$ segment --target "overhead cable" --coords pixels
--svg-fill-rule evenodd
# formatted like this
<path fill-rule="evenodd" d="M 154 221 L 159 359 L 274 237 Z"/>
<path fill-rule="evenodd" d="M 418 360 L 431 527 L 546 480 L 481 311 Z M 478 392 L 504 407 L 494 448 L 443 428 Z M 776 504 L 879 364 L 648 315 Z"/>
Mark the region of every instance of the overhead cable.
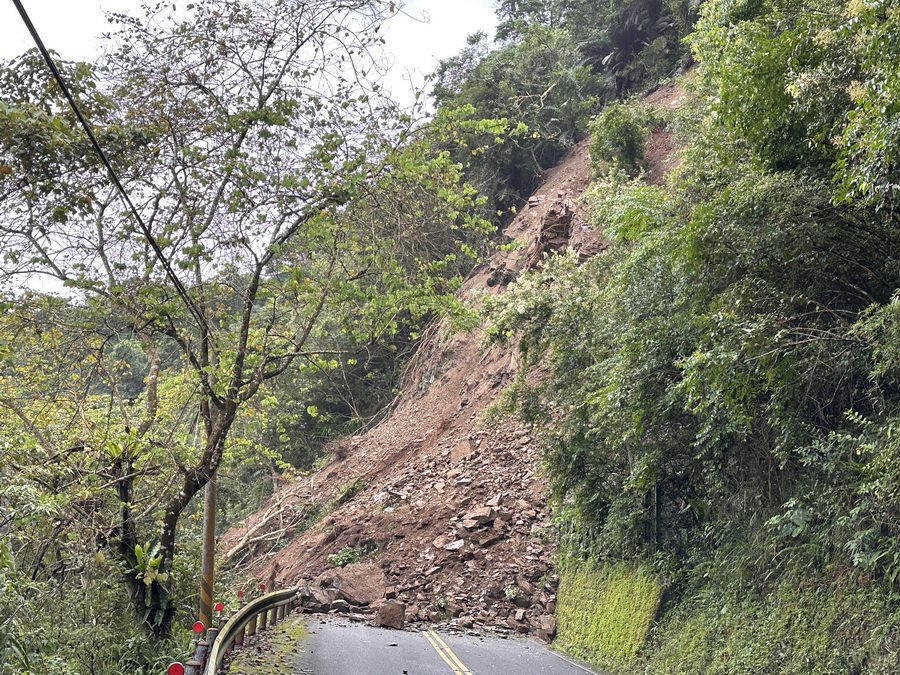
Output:
<path fill-rule="evenodd" d="M 102 147 L 100 145 L 91 127 L 79 107 L 54 61 L 35 28 L 20 0 L 12 0 L 31 35 L 44 60 L 78 120 L 88 137 L 94 149 L 99 156 L 117 190 L 136 221 L 177 292 L 206 335 L 209 335 L 209 325 L 204 315 L 190 297 L 165 255 L 161 247 L 130 198 Z"/>

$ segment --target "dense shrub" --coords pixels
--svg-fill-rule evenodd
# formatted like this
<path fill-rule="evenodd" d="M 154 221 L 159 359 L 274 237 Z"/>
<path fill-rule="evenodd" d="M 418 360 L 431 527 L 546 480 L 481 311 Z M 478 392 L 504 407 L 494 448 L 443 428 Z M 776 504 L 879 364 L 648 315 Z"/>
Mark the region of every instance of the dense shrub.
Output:
<path fill-rule="evenodd" d="M 646 108 L 640 106 L 621 103 L 611 103 L 589 124 L 590 142 L 589 148 L 592 164 L 596 172 L 601 173 L 606 167 L 621 168 L 631 175 L 636 175 L 644 165 L 645 146 L 651 120 Z"/>
<path fill-rule="evenodd" d="M 440 108 L 451 109 L 469 107 L 476 118 L 505 119 L 528 130 L 514 142 L 499 145 L 468 161 L 468 179 L 490 197 L 490 209 L 505 211 L 519 203 L 533 188 L 540 173 L 554 164 L 585 130 L 588 117 L 596 105 L 597 82 L 589 67 L 582 64 L 579 52 L 567 31 L 537 24 L 528 27 L 520 41 L 489 51 L 485 34 L 473 36 L 469 48 L 456 57 L 443 62 L 438 69 L 434 97 Z"/>
<path fill-rule="evenodd" d="M 900 572 L 898 503 L 894 432 L 900 401 L 895 340 L 900 266 L 897 223 L 864 203 L 834 204 L 832 183 L 818 171 L 778 170 L 759 164 L 755 147 L 734 142 L 734 130 L 711 114 L 696 115 L 695 139 L 666 192 L 612 172 L 594 185 L 590 197 L 597 223 L 614 239 L 610 252 L 579 267 L 574 258 L 562 257 L 520 280 L 493 305 L 495 339 L 518 334 L 527 363 L 551 369 L 552 377 L 533 388 L 517 385 L 524 412 L 548 427 L 547 461 L 556 497 L 599 555 L 643 556 L 662 551 L 676 560 L 710 545 L 708 530 L 723 532 L 742 522 L 764 522 L 770 543 L 791 555 L 801 550 L 818 560 L 841 560 L 892 584 Z"/>

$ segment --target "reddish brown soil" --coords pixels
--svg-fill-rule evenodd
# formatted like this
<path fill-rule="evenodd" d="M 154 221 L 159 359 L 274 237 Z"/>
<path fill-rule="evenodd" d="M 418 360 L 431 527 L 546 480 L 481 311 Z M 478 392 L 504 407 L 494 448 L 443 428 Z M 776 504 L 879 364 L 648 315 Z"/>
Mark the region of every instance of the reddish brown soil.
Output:
<path fill-rule="evenodd" d="M 658 128 L 653 130 L 647 142 L 644 159 L 647 165 L 647 170 L 645 178 L 648 183 L 654 185 L 662 185 L 665 179 L 681 162 L 677 150 L 674 134 L 663 128 Z M 656 108 L 674 110 L 684 103 L 688 95 L 683 88 L 673 82 L 661 87 L 645 97 L 644 102 Z"/>
<path fill-rule="evenodd" d="M 487 627 L 552 634 L 556 583 L 554 572 L 551 515 L 545 500 L 547 482 L 541 471 L 540 452 L 534 435 L 514 417 L 486 424 L 484 415 L 518 371 L 516 348 L 486 347 L 482 330 L 448 336 L 444 326 L 436 326 L 424 341 L 408 372 L 402 397 L 390 416 L 366 433 L 341 442 L 333 461 L 310 477 L 282 487 L 259 512 L 221 538 L 220 551 L 227 554 L 249 537 L 263 540 L 235 552 L 247 577 L 274 578 L 282 585 L 303 584 L 330 570 L 326 557 L 346 547 L 377 550 L 368 560 L 384 572 L 387 593 L 407 605 L 407 621 L 447 619 L 464 627 Z M 603 239 L 589 227 L 582 197 L 591 176 L 585 141 L 575 146 L 558 166 L 547 173 L 543 184 L 508 227 L 505 234 L 521 243 L 517 250 L 497 252 L 489 262 L 476 268 L 463 287 L 463 297 L 476 300 L 479 293 L 499 294 L 526 266 L 536 264 L 558 244 L 559 224 L 548 237 L 547 212 L 566 213 L 567 243 L 586 257 L 605 249 Z M 330 502 L 355 480 L 366 486 L 353 497 L 299 534 L 291 535 L 312 505 Z M 659 149 L 660 172 L 672 151 L 670 140 Z M 281 531 L 282 549 L 270 553 L 273 532 Z M 464 519 L 478 509 L 488 520 L 483 524 Z"/>

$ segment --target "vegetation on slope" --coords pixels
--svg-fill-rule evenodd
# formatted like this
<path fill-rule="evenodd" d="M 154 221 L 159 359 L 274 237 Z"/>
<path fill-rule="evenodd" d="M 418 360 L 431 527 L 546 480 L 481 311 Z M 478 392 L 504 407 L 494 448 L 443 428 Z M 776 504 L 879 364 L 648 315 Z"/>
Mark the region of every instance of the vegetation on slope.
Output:
<path fill-rule="evenodd" d="M 527 361 L 551 372 L 542 384 L 515 389 L 523 411 L 546 429 L 548 470 L 562 517 L 573 530 L 570 544 L 591 558 L 648 560 L 674 583 L 647 668 L 669 672 L 887 671 L 899 639 L 893 587 L 899 575 L 896 429 L 900 416 L 896 343 L 900 280 L 896 194 L 897 61 L 898 9 L 893 3 L 792 2 L 704 3 L 696 29 L 688 39 L 699 62 L 693 103 L 666 122 L 683 144 L 681 167 L 658 189 L 628 175 L 630 146 L 600 157 L 598 178 L 590 194 L 595 223 L 612 237 L 610 252 L 579 267 L 571 257 L 550 260 L 493 303 L 495 339 L 518 335 Z M 624 107 L 595 121 L 595 148 L 608 148 L 606 122 L 623 127 Z M 677 644 L 686 637 L 705 641 L 700 655 L 687 659 Z M 839 611 L 852 605 L 861 621 L 851 631 Z M 730 578 L 740 559 L 752 573 Z M 632 105 L 635 129 L 644 115 Z"/>
<path fill-rule="evenodd" d="M 559 566 L 560 580 L 558 594 L 556 646 L 581 658 L 615 668 L 631 661 L 643 646 L 660 605 L 662 589 L 652 570 L 633 567 L 627 563 L 599 564 L 572 559 L 564 559 Z"/>

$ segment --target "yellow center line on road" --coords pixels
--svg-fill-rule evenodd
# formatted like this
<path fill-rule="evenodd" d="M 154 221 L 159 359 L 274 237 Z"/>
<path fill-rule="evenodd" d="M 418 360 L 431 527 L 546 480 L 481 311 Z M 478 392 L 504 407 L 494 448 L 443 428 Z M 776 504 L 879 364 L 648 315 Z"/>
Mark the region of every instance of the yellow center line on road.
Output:
<path fill-rule="evenodd" d="M 432 637 L 441 645 L 449 656 L 456 664 L 461 671 L 463 675 L 472 675 L 471 671 L 463 664 L 460 658 L 456 655 L 445 641 L 441 638 L 439 634 L 432 630 L 431 631 Z"/>
<path fill-rule="evenodd" d="M 451 669 L 455 675 L 473 675 L 471 671 L 465 666 L 459 658 L 435 631 L 429 630 L 422 633 L 426 639 Z"/>
<path fill-rule="evenodd" d="M 442 650 L 440 646 L 434 641 L 428 631 L 421 633 L 444 661 L 451 669 L 455 675 L 462 675 L 462 673 Z"/>

